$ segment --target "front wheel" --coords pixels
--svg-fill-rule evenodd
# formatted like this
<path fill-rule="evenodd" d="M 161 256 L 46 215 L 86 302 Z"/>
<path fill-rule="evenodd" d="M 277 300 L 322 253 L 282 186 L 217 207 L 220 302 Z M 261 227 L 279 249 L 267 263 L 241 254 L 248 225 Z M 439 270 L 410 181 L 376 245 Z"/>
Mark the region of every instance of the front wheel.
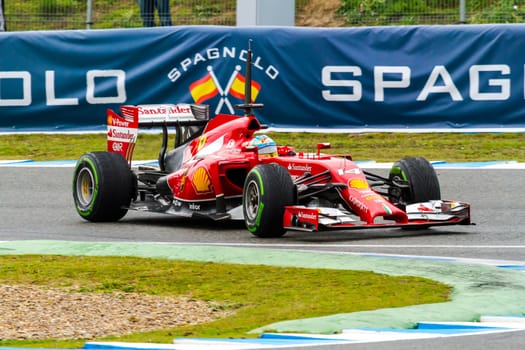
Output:
<path fill-rule="evenodd" d="M 133 176 L 126 160 L 119 154 L 112 152 L 91 152 L 83 155 L 77 162 L 74 173 L 73 182 L 73 196 L 76 209 L 79 215 L 86 220 L 96 222 L 105 222 L 116 221 L 120 219 L 127 213 L 127 209 L 134 194 Z"/>
<path fill-rule="evenodd" d="M 283 227 L 284 206 L 294 204 L 294 184 L 287 170 L 278 164 L 273 163 L 271 164 L 262 164 L 254 167 L 248 174 L 244 184 L 243 195 L 243 209 L 244 219 L 247 229 L 254 235 L 259 237 L 268 238 L 280 237 L 284 235 L 286 231 Z"/>
<path fill-rule="evenodd" d="M 433 167 L 425 158 L 419 157 L 407 157 L 396 162 L 390 170 L 389 179 L 393 184 L 389 190 L 389 200 L 395 204 L 405 205 L 415 203 L 441 199 L 439 180 Z M 395 185 L 400 183 L 400 187 Z"/>

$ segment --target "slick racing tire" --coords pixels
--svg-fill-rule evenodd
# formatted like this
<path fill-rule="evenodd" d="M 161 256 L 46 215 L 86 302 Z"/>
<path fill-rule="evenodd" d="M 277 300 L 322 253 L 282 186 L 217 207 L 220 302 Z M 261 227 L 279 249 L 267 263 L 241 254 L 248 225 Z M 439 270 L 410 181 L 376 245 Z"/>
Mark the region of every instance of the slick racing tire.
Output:
<path fill-rule="evenodd" d="M 426 202 L 430 200 L 437 200 L 441 199 L 439 180 L 433 167 L 425 158 L 419 157 L 408 157 L 395 162 L 390 171 L 389 178 L 392 182 L 404 183 L 408 186 L 399 187 L 391 186 L 389 190 L 389 200 L 395 204 L 399 204 L 404 205 L 421 202 Z"/>
<path fill-rule="evenodd" d="M 119 154 L 111 152 L 91 152 L 83 155 L 77 162 L 74 173 L 73 184 L 73 194 L 75 206 L 78 213 L 81 217 L 89 221 L 96 222 L 110 222 L 119 220 L 127 213 L 127 209 L 134 194 L 133 175 L 126 160 Z"/>
<path fill-rule="evenodd" d="M 242 205 L 243 207 L 244 220 L 247 228 L 253 235 L 264 238 L 273 238 L 282 236 L 287 232 L 283 227 L 284 206 L 294 204 L 294 185 L 290 175 L 285 168 L 277 164 L 273 163 L 271 164 L 263 164 L 255 166 L 248 174 L 244 184 Z"/>

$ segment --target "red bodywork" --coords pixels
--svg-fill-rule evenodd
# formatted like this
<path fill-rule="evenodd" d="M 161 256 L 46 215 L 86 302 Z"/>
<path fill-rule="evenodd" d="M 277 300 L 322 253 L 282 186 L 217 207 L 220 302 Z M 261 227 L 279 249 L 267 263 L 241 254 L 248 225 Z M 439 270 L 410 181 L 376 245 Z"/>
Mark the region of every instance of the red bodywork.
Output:
<path fill-rule="evenodd" d="M 316 231 L 323 229 L 337 229 L 394 226 L 422 226 L 470 223 L 469 204 L 442 200 L 436 205 L 426 205 L 412 213 L 391 203 L 388 199 L 371 188 L 364 171 L 347 156 L 334 156 L 323 154 L 319 151 L 330 146 L 322 143 L 317 145 L 317 152 L 307 153 L 297 152 L 290 146 L 278 146 L 278 157 L 260 157 L 256 148 L 248 146 L 255 134 L 265 127 L 252 115 L 242 117 L 222 114 L 202 123 L 202 132 L 184 144 L 182 162 L 179 168 L 169 170 L 163 175 L 173 195 L 174 203 L 171 208 L 137 204 L 132 209 L 159 211 L 186 216 L 196 214 L 213 217 L 217 209 L 217 198 L 226 198 L 225 210 L 232 211 L 241 205 L 244 181 L 249 171 L 258 164 L 276 163 L 288 170 L 292 180 L 311 179 L 297 185 L 297 191 L 300 197 L 302 187 L 315 183 L 316 187 L 333 186 L 332 194 L 341 204 L 339 209 L 324 209 L 309 202 L 309 198 L 303 198 L 295 205 L 285 207 L 283 226 L 289 229 Z M 122 116 L 108 110 L 108 149 L 121 154 L 130 162 L 136 138 L 138 127 L 162 125 L 162 119 L 165 124 L 184 125 L 184 121 L 192 119 L 185 107 L 168 106 L 151 108 L 151 115 L 161 110 L 158 120 L 142 122 L 140 113 L 145 113 L 143 106 L 122 106 Z M 171 108 L 177 122 L 168 122 L 166 111 Z M 434 214 L 446 215 L 435 220 L 430 219 Z M 232 214 L 229 218 L 237 218 Z M 349 218 L 343 218 L 348 213 Z"/>

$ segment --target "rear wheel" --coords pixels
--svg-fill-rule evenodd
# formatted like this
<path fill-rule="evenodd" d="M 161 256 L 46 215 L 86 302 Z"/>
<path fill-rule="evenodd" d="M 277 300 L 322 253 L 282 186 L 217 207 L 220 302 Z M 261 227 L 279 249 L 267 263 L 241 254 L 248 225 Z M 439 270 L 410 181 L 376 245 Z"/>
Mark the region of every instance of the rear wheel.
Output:
<path fill-rule="evenodd" d="M 439 180 L 433 167 L 425 158 L 419 157 L 408 157 L 397 161 L 390 170 L 389 179 L 395 184 L 389 188 L 389 200 L 395 204 L 399 204 L 404 205 L 432 200 L 437 200 L 441 199 Z M 401 185 L 396 187 L 396 183 Z"/>
<path fill-rule="evenodd" d="M 133 175 L 126 160 L 119 154 L 111 152 L 91 152 L 83 155 L 77 162 L 74 173 L 73 184 L 73 194 L 75 206 L 78 213 L 81 217 L 89 221 L 97 222 L 110 221 L 116 221 L 120 219 L 127 213 L 127 209 L 134 194 Z"/>
<path fill-rule="evenodd" d="M 283 227 L 284 206 L 294 204 L 294 187 L 292 179 L 286 169 L 279 165 L 273 163 L 271 164 L 262 164 L 255 167 L 249 172 L 244 184 L 243 195 L 243 211 L 245 223 L 248 230 L 254 235 L 259 237 L 268 238 L 279 237 L 285 234 L 286 231 Z"/>

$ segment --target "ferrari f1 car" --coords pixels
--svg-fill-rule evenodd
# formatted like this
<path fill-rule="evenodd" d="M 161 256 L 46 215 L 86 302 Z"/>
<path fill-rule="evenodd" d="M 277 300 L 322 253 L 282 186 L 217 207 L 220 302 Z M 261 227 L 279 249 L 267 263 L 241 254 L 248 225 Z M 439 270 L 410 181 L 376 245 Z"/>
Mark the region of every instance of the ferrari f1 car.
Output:
<path fill-rule="evenodd" d="M 259 237 L 280 237 L 288 230 L 314 231 L 352 229 L 398 227 L 407 228 L 470 223 L 470 206 L 466 203 L 441 199 L 439 182 L 432 165 L 425 159 L 418 157 L 401 159 L 394 164 L 386 178 L 361 169 L 349 156 L 336 156 L 320 153 L 330 144 L 318 143 L 316 152 L 309 153 L 299 152 L 288 146 L 278 146 L 268 137 L 257 133 L 264 127 L 255 116 L 218 115 L 210 120 L 205 106 L 179 104 L 172 105 L 121 106 L 122 115 L 108 110 L 108 152 L 87 152 L 78 161 L 74 172 L 73 195 L 76 208 L 81 217 L 90 221 L 118 221 L 130 209 L 217 220 L 233 219 L 244 220 L 248 231 Z M 157 165 L 131 167 L 131 159 L 139 128 L 158 126 L 163 128 L 163 140 Z M 172 126 L 175 130 L 175 148 L 168 150 L 168 130 Z"/>
<path fill-rule="evenodd" d="M 316 231 L 397 227 L 402 228 L 424 228 L 441 225 L 470 224 L 470 207 L 468 203 L 441 199 L 440 186 L 434 169 L 428 161 L 420 157 L 405 158 L 395 162 L 386 178 L 360 168 L 349 156 L 338 156 L 321 153 L 329 144 L 320 142 L 314 152 L 300 152 L 289 146 L 277 144 L 260 132 L 265 128 L 252 113 L 252 109 L 261 106 L 250 103 L 249 86 L 246 90 L 247 102 L 239 107 L 245 110 L 245 116 L 220 114 L 210 119 L 208 106 L 190 104 L 122 106 L 120 114 L 108 109 L 108 151 L 85 153 L 78 161 L 74 171 L 73 196 L 77 212 L 84 219 L 95 222 L 119 220 L 130 210 L 170 214 L 182 217 L 207 218 L 214 220 L 244 220 L 247 229 L 254 235 L 260 237 L 281 237 L 287 230 Z M 132 166 L 132 156 L 139 128 L 162 127 L 162 143 L 157 164 L 145 166 Z M 174 133 L 174 147 L 168 147 L 168 141 Z"/>

